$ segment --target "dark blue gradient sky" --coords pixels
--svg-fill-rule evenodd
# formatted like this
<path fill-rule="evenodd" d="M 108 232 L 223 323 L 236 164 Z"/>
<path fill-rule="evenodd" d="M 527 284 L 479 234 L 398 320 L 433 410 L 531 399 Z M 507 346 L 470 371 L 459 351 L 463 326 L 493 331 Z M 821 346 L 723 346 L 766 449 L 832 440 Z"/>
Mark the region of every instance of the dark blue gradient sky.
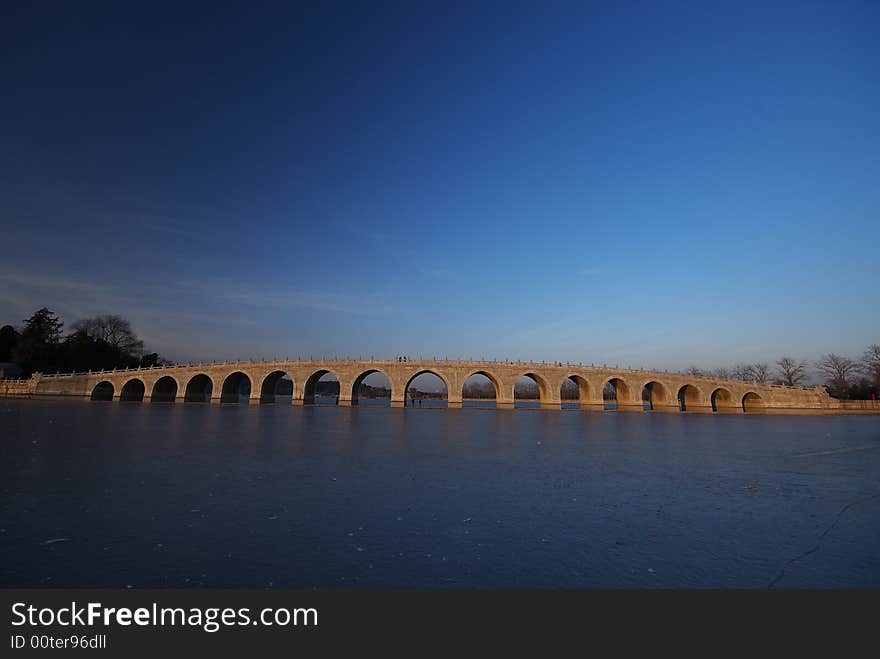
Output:
<path fill-rule="evenodd" d="M 69 321 L 94 313 L 120 313 L 130 318 L 149 346 L 176 360 L 335 354 L 532 358 L 674 368 L 694 363 L 707 367 L 795 354 L 809 359 L 829 350 L 855 355 L 880 338 L 878 239 L 880 191 L 880 10 L 874 2 L 589 3 L 516 5 L 466 2 L 426 6 L 355 3 L 317 10 L 285 4 L 225 8 L 217 4 L 157 8 L 29 3 L 6 9 L 0 30 L 0 226 L 0 323 L 17 323 L 45 304 Z"/>

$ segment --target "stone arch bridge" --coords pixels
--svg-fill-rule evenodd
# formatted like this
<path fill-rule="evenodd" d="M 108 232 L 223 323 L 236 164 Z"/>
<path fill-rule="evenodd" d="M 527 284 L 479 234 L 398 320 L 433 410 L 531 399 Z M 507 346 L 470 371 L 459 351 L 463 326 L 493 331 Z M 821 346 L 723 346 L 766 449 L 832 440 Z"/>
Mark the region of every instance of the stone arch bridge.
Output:
<path fill-rule="evenodd" d="M 445 383 L 447 407 L 461 407 L 464 382 L 474 374 L 485 375 L 494 386 L 496 408 L 514 408 L 514 384 L 524 375 L 536 382 L 542 409 L 562 409 L 564 402 L 581 409 L 604 410 L 611 406 L 602 394 L 607 389 L 615 391 L 613 408 L 622 411 L 644 411 L 741 413 L 745 412 L 814 413 L 837 407 L 822 387 L 811 388 L 770 385 L 665 372 L 553 363 L 447 360 L 375 360 L 333 359 L 329 360 L 274 360 L 193 364 L 69 374 L 35 374 L 24 387 L 30 396 L 72 396 L 90 399 L 166 402 L 240 402 L 261 403 L 275 402 L 276 388 L 281 377 L 292 381 L 292 404 L 299 405 L 314 403 L 318 379 L 330 372 L 339 379 L 338 405 L 357 405 L 360 385 L 369 374 L 382 372 L 390 382 L 392 407 L 404 407 L 409 387 L 416 376 L 431 372 Z M 577 384 L 578 400 L 562 400 L 561 390 L 566 380 Z"/>

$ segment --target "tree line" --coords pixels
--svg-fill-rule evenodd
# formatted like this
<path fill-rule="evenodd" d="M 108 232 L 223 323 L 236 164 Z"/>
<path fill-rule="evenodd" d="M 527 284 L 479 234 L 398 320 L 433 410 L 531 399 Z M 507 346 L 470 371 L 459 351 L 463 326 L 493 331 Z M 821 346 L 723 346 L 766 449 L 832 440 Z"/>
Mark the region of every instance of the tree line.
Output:
<path fill-rule="evenodd" d="M 495 387 L 493 383 L 487 379 L 481 380 L 474 379 L 468 381 L 463 385 L 462 394 L 463 398 L 470 399 L 494 399 L 496 395 Z M 537 400 L 540 398 L 538 386 L 533 380 L 518 380 L 514 385 L 514 395 L 516 398 Z M 577 399 L 577 385 L 571 381 L 567 381 L 574 389 L 574 395 L 568 396 L 566 383 L 563 383 L 563 393 L 562 398 L 566 399 L 569 398 Z"/>
<path fill-rule="evenodd" d="M 863 353 L 860 359 L 854 359 L 834 353 L 826 354 L 811 364 L 822 378 L 828 394 L 834 397 L 845 399 L 869 399 L 873 397 L 880 397 L 880 344 L 871 344 Z M 811 362 L 787 356 L 783 356 L 775 362 L 775 368 L 764 362 L 738 364 L 730 368 L 722 368 L 706 371 L 694 366 L 687 368 L 686 374 L 724 379 L 731 379 L 762 384 L 780 384 L 790 386 L 797 386 L 805 384 L 810 376 Z"/>
<path fill-rule="evenodd" d="M 128 320 L 116 315 L 105 315 L 82 319 L 72 324 L 69 332 L 64 334 L 64 324 L 55 313 L 46 308 L 41 308 L 26 320 L 19 331 L 11 325 L 0 326 L 0 362 L 13 362 L 21 368 L 23 377 L 27 377 L 36 372 L 50 373 L 153 366 L 168 363 L 156 353 L 145 353 L 143 341 L 137 336 Z"/>

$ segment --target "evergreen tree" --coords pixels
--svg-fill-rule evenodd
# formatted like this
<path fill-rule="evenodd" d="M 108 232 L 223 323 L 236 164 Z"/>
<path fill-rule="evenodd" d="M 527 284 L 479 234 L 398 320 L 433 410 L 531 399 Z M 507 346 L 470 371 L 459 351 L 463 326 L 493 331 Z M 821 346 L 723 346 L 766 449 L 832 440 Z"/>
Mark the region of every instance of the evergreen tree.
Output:
<path fill-rule="evenodd" d="M 20 336 L 13 326 L 6 325 L 0 328 L 0 362 L 8 362 L 12 360 L 13 352 Z"/>
<path fill-rule="evenodd" d="M 28 319 L 24 321 L 24 327 L 13 351 L 13 360 L 20 365 L 25 375 L 38 371 L 44 372 L 58 369 L 59 344 L 63 325 L 55 313 L 46 308 L 42 308 L 36 312 Z"/>

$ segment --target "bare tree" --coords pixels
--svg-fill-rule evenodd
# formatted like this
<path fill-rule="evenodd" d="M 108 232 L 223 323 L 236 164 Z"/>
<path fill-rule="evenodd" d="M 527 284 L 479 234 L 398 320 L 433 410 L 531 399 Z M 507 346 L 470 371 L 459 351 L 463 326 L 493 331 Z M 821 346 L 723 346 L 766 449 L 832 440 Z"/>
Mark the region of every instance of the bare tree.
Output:
<path fill-rule="evenodd" d="M 872 382 L 876 386 L 880 386 L 880 344 L 872 344 L 867 348 L 862 357 L 861 370 Z"/>
<path fill-rule="evenodd" d="M 103 341 L 123 353 L 134 355 L 139 355 L 143 350 L 143 343 L 134 332 L 129 321 L 117 315 L 105 315 L 79 320 L 72 326 L 73 332 L 81 332 L 98 341 Z"/>
<path fill-rule="evenodd" d="M 752 380 L 757 383 L 764 384 L 768 382 L 770 371 L 770 366 L 766 363 L 759 362 L 751 365 L 751 370 Z"/>
<path fill-rule="evenodd" d="M 793 358 L 794 357 L 785 356 L 776 361 L 780 382 L 788 386 L 795 386 L 800 384 L 806 379 L 806 374 L 807 362 Z"/>
<path fill-rule="evenodd" d="M 578 385 L 570 379 L 563 380 L 561 387 L 560 396 L 561 400 L 578 400 L 580 394 Z"/>
<path fill-rule="evenodd" d="M 741 363 L 735 365 L 732 369 L 732 375 L 734 379 L 745 381 L 750 381 L 754 379 L 753 376 L 752 365 Z"/>
<path fill-rule="evenodd" d="M 537 384 L 529 378 L 527 382 L 526 380 L 516 382 L 514 386 L 515 396 L 524 399 L 539 399 L 540 397 L 539 390 Z M 490 386 L 494 397 L 494 387 Z"/>
<path fill-rule="evenodd" d="M 607 401 L 608 400 L 617 400 L 617 391 L 615 386 L 610 382 L 606 382 L 603 388 L 603 399 Z"/>
<path fill-rule="evenodd" d="M 715 369 L 709 373 L 710 376 L 719 379 L 731 379 L 732 375 L 731 370 L 725 367 L 720 367 Z"/>
<path fill-rule="evenodd" d="M 823 356 L 816 364 L 817 369 L 826 376 L 826 382 L 832 395 L 847 396 L 851 378 L 859 371 L 859 364 L 850 358 L 831 353 Z"/>
<path fill-rule="evenodd" d="M 685 374 L 695 376 L 703 376 L 704 372 L 699 367 L 692 365 L 686 369 Z"/>

